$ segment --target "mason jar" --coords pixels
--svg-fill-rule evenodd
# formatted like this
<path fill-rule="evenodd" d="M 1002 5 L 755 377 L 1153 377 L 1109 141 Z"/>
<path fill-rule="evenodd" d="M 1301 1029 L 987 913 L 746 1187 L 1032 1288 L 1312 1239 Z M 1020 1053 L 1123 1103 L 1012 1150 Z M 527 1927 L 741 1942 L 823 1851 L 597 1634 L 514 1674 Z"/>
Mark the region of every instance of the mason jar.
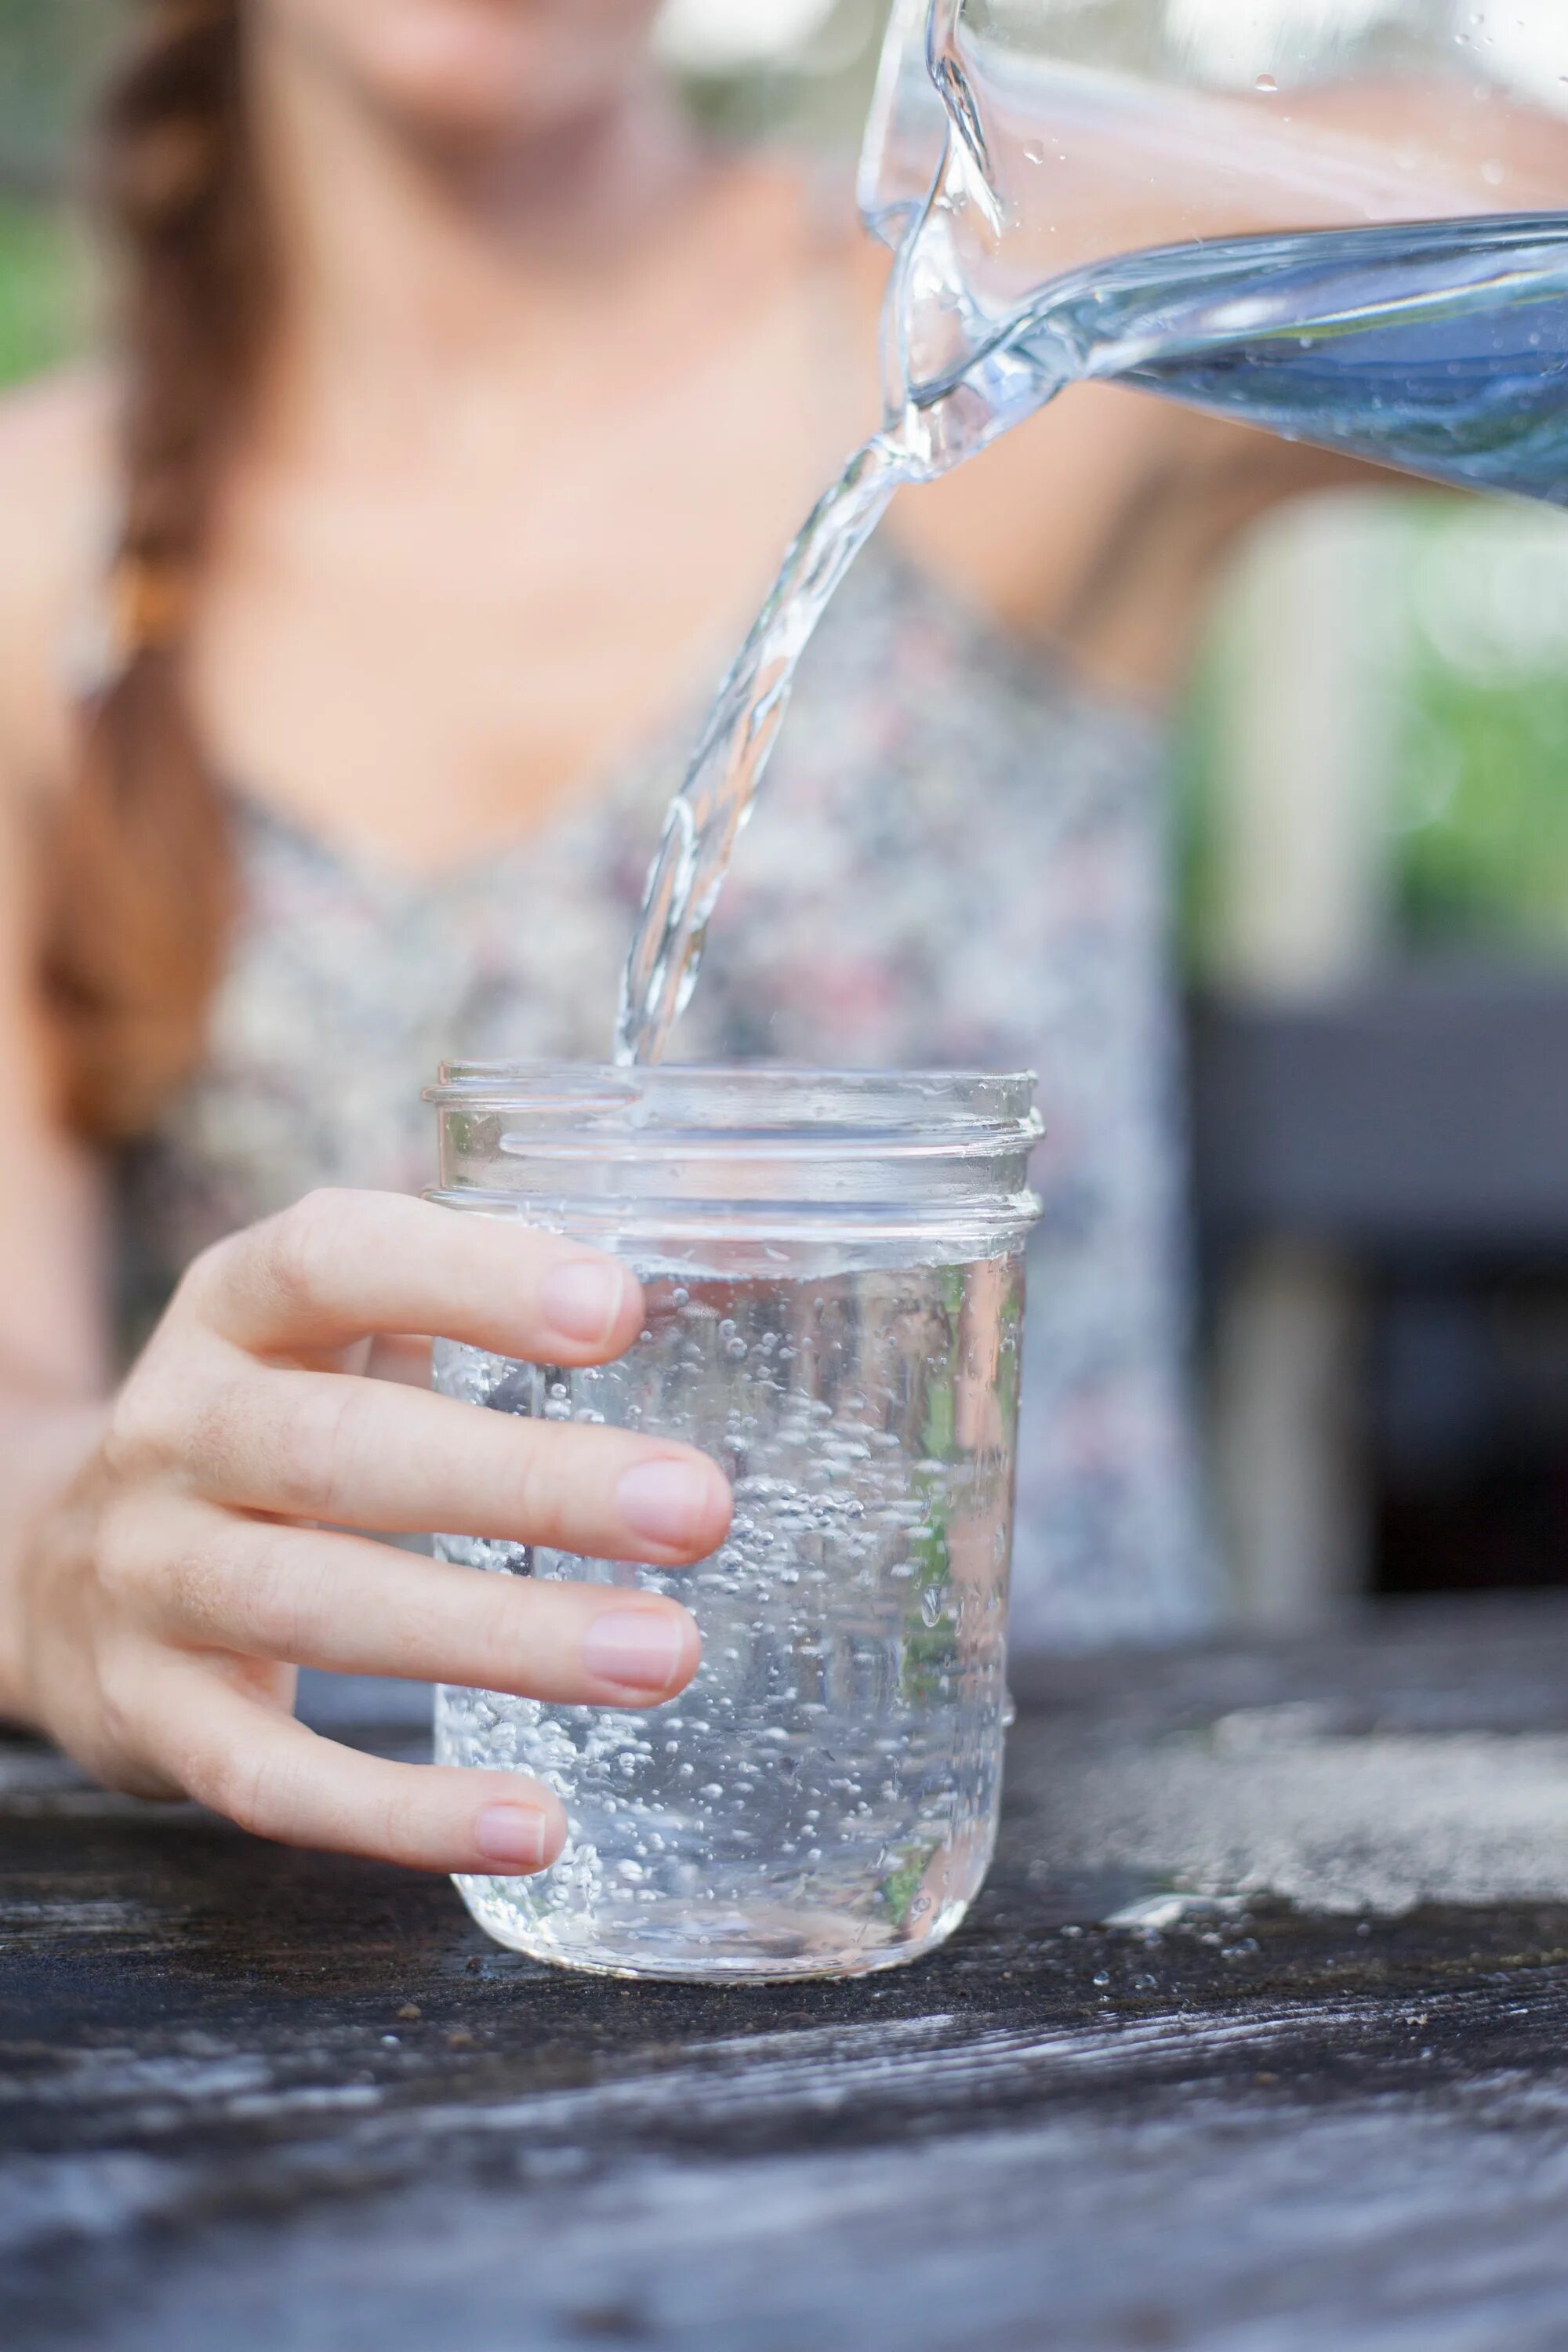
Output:
<path fill-rule="evenodd" d="M 448 1065 L 431 1094 L 440 1128 L 440 1202 L 460 1213 L 515 1217 L 617 1255 L 647 1286 L 647 1328 L 623 1361 L 586 1370 L 521 1362 L 445 1341 L 436 1349 L 437 1386 L 496 1412 L 619 1426 L 693 1443 L 719 1461 L 735 1488 L 734 1527 L 722 1550 L 693 1570 L 668 1570 L 497 1541 L 438 1538 L 439 1557 L 495 1573 L 642 1587 L 680 1598 L 702 1631 L 703 1664 L 686 1692 L 652 1713 L 554 1706 L 480 1689 L 444 1688 L 437 1697 L 437 1747 L 442 1762 L 531 1774 L 558 1792 L 571 1822 L 567 1850 L 542 1877 L 458 1879 L 469 1911 L 501 1943 L 542 1959 L 609 1974 L 725 1980 L 856 1974 L 909 1962 L 951 1936 L 981 1886 L 994 1847 L 1002 1772 L 1006 1617 L 1026 1238 L 1038 1212 L 1027 1169 L 1040 1129 L 1030 1076 L 826 1074 L 763 1066 L 606 1068 Z"/>

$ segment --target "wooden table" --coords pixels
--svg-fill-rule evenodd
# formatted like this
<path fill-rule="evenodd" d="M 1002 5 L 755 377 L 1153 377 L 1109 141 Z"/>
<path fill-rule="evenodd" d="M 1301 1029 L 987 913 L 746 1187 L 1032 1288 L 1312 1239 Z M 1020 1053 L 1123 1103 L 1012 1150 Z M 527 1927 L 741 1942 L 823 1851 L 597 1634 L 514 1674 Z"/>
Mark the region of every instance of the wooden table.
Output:
<path fill-rule="evenodd" d="M 157 2352 L 495 2352 L 602 2346 L 710 2352 L 1051 2352 L 1201 2347 L 1205 2352 L 1547 2352 L 1568 2341 L 1568 1610 L 1527 1608 L 1384 1617 L 1340 1640 L 1024 1670 L 1003 1855 L 978 1914 L 946 1952 L 911 1971 L 853 1985 L 719 1991 L 596 1982 L 538 1969 L 486 1943 L 443 1884 L 258 1845 L 194 1810 L 156 1811 L 97 1793 L 37 1748 L 0 1748 L 0 2345 Z M 1175 1874 L 1209 1889 L 1206 1908 L 1161 1895 Z"/>

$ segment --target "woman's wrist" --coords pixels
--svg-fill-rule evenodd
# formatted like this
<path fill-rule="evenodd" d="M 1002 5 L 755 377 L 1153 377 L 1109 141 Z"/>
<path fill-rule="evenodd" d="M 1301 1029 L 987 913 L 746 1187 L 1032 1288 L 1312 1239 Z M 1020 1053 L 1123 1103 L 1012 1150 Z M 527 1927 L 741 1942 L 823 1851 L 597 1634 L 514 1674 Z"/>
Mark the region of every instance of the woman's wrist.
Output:
<path fill-rule="evenodd" d="M 9 1504 L 0 1532 L 0 1723 L 31 1730 L 40 1729 L 27 1672 L 29 1589 L 45 1526 L 100 1440 L 106 1409 L 99 1403 L 40 1404 L 11 1396 L 0 1409 L 0 1471 Z"/>

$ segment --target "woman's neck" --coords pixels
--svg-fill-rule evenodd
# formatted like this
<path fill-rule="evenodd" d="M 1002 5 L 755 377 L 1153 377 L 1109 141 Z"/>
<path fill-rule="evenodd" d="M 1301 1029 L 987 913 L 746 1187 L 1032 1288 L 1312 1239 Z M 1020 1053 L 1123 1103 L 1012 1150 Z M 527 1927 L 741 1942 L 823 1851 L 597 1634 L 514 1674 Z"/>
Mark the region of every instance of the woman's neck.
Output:
<path fill-rule="evenodd" d="M 447 421 L 464 385 L 551 377 L 552 352 L 571 353 L 568 373 L 576 389 L 592 383 L 597 346 L 606 365 L 637 348 L 640 335 L 668 336 L 663 252 L 690 283 L 685 229 L 702 235 L 700 195 L 712 171 L 669 93 L 651 72 L 594 117 L 476 152 L 422 147 L 331 79 L 261 37 L 253 58 L 258 152 L 284 289 L 278 347 L 266 404 L 268 438 L 293 438 L 310 415 L 312 439 L 331 419 L 415 431 Z"/>

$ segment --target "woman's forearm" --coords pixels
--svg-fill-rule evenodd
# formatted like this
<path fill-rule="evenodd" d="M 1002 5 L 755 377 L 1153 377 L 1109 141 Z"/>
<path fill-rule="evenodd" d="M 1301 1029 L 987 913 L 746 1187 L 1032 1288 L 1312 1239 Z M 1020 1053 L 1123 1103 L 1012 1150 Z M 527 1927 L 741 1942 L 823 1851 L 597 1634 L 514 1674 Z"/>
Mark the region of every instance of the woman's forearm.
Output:
<path fill-rule="evenodd" d="M 24 1633 L 23 1571 L 33 1552 L 44 1521 L 63 1498 L 100 1436 L 107 1409 L 101 1402 L 79 1398 L 34 1398 L 12 1389 L 0 1390 L 0 1722 L 37 1727 L 27 1691 Z"/>

